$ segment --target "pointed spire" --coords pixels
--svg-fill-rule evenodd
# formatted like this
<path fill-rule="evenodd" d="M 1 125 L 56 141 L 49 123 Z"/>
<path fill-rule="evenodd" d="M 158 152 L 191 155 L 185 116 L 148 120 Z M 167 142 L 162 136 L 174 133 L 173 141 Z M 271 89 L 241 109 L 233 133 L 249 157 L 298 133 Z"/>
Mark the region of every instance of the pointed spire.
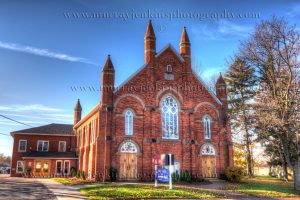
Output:
<path fill-rule="evenodd" d="M 155 35 L 151 20 L 150 19 L 146 30 L 145 39 L 147 37 L 151 37 L 155 38 Z"/>
<path fill-rule="evenodd" d="M 108 55 L 108 56 L 105 64 L 103 68 L 103 71 L 115 71 L 114 68 L 114 67 L 109 54 Z"/>
<path fill-rule="evenodd" d="M 82 111 L 82 108 L 80 103 L 80 99 L 78 99 L 75 107 L 74 110 L 78 111 Z"/>
<path fill-rule="evenodd" d="M 156 39 L 152 24 L 150 20 L 147 27 L 146 33 L 144 39 L 144 59 L 145 63 L 147 63 L 154 60 L 154 59 L 156 52 Z"/>
<path fill-rule="evenodd" d="M 225 84 L 225 82 L 221 73 L 220 71 L 216 84 Z"/>
<path fill-rule="evenodd" d="M 189 62 L 191 54 L 191 50 L 190 45 L 191 47 L 190 41 L 188 35 L 186 31 L 186 27 L 183 28 L 181 39 L 180 42 L 180 54 L 184 57 L 187 62 Z"/>
<path fill-rule="evenodd" d="M 184 27 L 182 33 L 180 44 L 190 44 L 190 41 L 188 35 L 186 31 L 186 27 Z"/>

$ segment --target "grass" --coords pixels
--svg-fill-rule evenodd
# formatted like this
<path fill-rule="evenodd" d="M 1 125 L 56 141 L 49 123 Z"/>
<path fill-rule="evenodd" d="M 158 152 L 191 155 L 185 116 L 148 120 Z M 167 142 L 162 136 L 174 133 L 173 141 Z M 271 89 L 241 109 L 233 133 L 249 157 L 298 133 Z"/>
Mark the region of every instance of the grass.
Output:
<path fill-rule="evenodd" d="M 111 185 L 94 187 L 90 188 L 85 188 L 81 189 L 81 192 L 86 195 L 91 199 L 183 199 L 187 199 L 212 198 L 221 197 L 220 194 L 204 191 L 200 189 L 191 189 L 175 187 L 173 190 L 168 190 L 168 186 L 161 186 L 156 188 L 152 185 L 138 184 L 140 185 L 134 184 L 123 184 L 125 185 L 113 186 Z"/>
<path fill-rule="evenodd" d="M 61 183 L 65 185 L 71 185 L 69 186 L 80 185 L 87 185 L 104 184 L 111 184 L 111 182 L 96 182 L 88 180 L 79 179 L 75 178 L 53 178 L 51 179 L 57 182 Z"/>
<path fill-rule="evenodd" d="M 271 177 L 263 176 L 259 176 L 261 177 L 257 177 L 249 179 L 244 179 L 241 183 L 235 184 L 229 184 L 226 189 L 234 192 L 238 192 L 247 194 L 252 196 L 261 197 L 281 198 L 294 197 L 299 197 L 300 193 L 296 191 L 294 191 L 293 186 L 293 182 L 286 182 L 280 179 Z"/>

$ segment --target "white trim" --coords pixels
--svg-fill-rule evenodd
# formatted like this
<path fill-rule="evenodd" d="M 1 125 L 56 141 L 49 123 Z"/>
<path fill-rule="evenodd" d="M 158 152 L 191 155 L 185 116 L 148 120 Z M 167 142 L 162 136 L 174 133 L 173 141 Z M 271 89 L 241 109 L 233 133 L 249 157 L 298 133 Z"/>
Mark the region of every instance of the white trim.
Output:
<path fill-rule="evenodd" d="M 56 160 L 55 173 L 56 174 L 61 175 L 63 170 L 63 164 L 62 160 Z M 61 173 L 57 173 L 57 163 L 60 162 L 61 162 Z"/>
<path fill-rule="evenodd" d="M 59 141 L 58 150 L 58 152 L 66 152 L 66 143 L 67 145 L 66 141 Z M 65 144 L 63 151 L 60 151 L 60 144 L 63 143 Z"/>
<path fill-rule="evenodd" d="M 199 81 L 211 95 L 216 101 L 218 104 L 222 105 L 222 103 L 219 99 L 215 94 L 214 92 L 209 89 L 211 88 L 209 88 L 198 74 L 198 73 L 193 70 L 195 69 L 192 69 L 192 72 L 196 77 Z"/>
<path fill-rule="evenodd" d="M 16 172 L 19 173 L 23 173 L 25 168 L 24 163 L 24 161 L 20 160 L 18 162 L 17 160 Z M 18 171 L 18 166 L 20 161 L 21 162 L 23 166 L 23 171 Z"/>
<path fill-rule="evenodd" d="M 67 175 L 70 175 L 70 160 L 64 160 L 64 167 L 63 172 L 65 172 L 65 163 L 68 162 L 69 164 L 68 171 Z"/>
<path fill-rule="evenodd" d="M 71 137 L 76 135 L 72 134 L 71 135 L 69 134 L 51 134 L 37 133 L 11 133 L 11 136 L 18 135 L 38 135 L 53 136 L 71 136 Z"/>
<path fill-rule="evenodd" d="M 128 82 L 136 75 L 140 72 L 146 67 L 148 63 L 147 63 L 143 65 L 138 69 L 138 70 L 131 75 L 122 83 L 118 86 L 117 86 L 115 91 L 113 92 L 115 93 L 120 89 L 125 86 L 127 82 Z"/>
<path fill-rule="evenodd" d="M 21 139 L 23 140 L 19 140 L 18 152 L 26 152 L 27 146 L 27 140 Z M 21 141 L 25 141 L 26 142 L 25 146 L 25 150 L 20 150 L 20 145 Z"/>
<path fill-rule="evenodd" d="M 173 52 L 179 59 L 181 62 L 184 62 L 184 60 L 181 55 L 177 52 L 171 43 L 168 44 L 168 45 L 161 50 L 159 50 L 161 51 L 157 53 L 155 57 L 157 58 L 159 56 L 167 49 L 170 48 Z"/>
<path fill-rule="evenodd" d="M 49 150 L 50 143 L 49 140 L 38 140 L 37 143 L 37 152 L 48 152 Z M 44 142 L 48 142 L 48 146 L 47 151 L 43 151 L 44 143 Z M 42 151 L 40 151 L 38 150 L 39 142 L 43 142 Z"/>

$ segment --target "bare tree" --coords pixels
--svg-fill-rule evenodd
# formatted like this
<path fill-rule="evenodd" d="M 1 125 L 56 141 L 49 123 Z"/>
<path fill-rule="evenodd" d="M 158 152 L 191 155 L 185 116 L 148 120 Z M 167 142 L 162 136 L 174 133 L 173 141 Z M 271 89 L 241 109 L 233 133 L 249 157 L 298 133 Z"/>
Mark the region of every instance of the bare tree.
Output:
<path fill-rule="evenodd" d="M 273 139 L 277 139 L 280 143 L 284 156 L 289 167 L 293 169 L 294 175 L 294 188 L 300 191 L 300 163 L 299 140 L 298 136 L 299 132 L 299 70 L 300 46 L 300 34 L 295 30 L 295 26 L 290 26 L 286 20 L 274 17 L 270 20 L 263 21 L 257 25 L 256 30 L 250 39 L 242 44 L 240 51 L 240 55 L 246 61 L 248 65 L 255 67 L 259 75 L 260 85 L 256 102 L 256 107 L 255 112 L 257 125 L 256 127 L 260 134 L 267 132 Z"/>

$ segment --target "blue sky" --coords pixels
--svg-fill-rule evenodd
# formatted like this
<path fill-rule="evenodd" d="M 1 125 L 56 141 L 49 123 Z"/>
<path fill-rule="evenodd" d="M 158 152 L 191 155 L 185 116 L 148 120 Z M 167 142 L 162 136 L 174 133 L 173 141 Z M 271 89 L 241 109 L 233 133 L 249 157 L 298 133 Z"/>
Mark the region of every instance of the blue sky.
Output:
<path fill-rule="evenodd" d="M 157 51 L 170 43 L 178 50 L 182 27 L 186 25 L 192 47 L 192 60 L 195 68 L 200 73 L 204 80 L 209 80 L 211 76 L 227 69 L 227 60 L 238 50 L 239 42 L 249 37 L 255 26 L 261 19 L 268 19 L 275 15 L 284 17 L 292 24 L 297 24 L 299 31 L 300 3 L 296 1 L 225 1 L 168 1 L 164 0 L 144 2 L 137 0 L 113 1 L 84 1 L 76 0 L 70 1 L 6 0 L 2 0 L 0 6 L 0 114 L 15 119 L 32 126 L 36 126 L 51 123 L 73 123 L 73 109 L 77 98 L 81 99 L 84 115 L 98 103 L 100 98 L 100 92 L 75 92 L 69 89 L 73 86 L 92 86 L 99 89 L 101 70 L 107 55 L 110 54 L 116 70 L 116 85 L 120 84 L 140 67 L 143 63 L 143 40 L 149 17 L 147 13 L 151 13 L 157 40 Z M 12 131 L 27 128 L 26 126 L 10 121 L 0 116 L 0 133 L 8 134 Z M 7 155 L 11 155 L 13 139 L 9 136 L 0 135 L 1 152 Z M 259 14 L 259 17 L 238 17 L 238 15 L 249 15 L 249 13 Z M 202 19 L 198 16 L 208 16 Z M 192 18 L 187 14 L 193 13 Z M 180 12 L 181 17 L 175 15 Z M 111 17 L 104 17 L 105 13 Z M 92 18 L 93 13 L 98 15 Z"/>

